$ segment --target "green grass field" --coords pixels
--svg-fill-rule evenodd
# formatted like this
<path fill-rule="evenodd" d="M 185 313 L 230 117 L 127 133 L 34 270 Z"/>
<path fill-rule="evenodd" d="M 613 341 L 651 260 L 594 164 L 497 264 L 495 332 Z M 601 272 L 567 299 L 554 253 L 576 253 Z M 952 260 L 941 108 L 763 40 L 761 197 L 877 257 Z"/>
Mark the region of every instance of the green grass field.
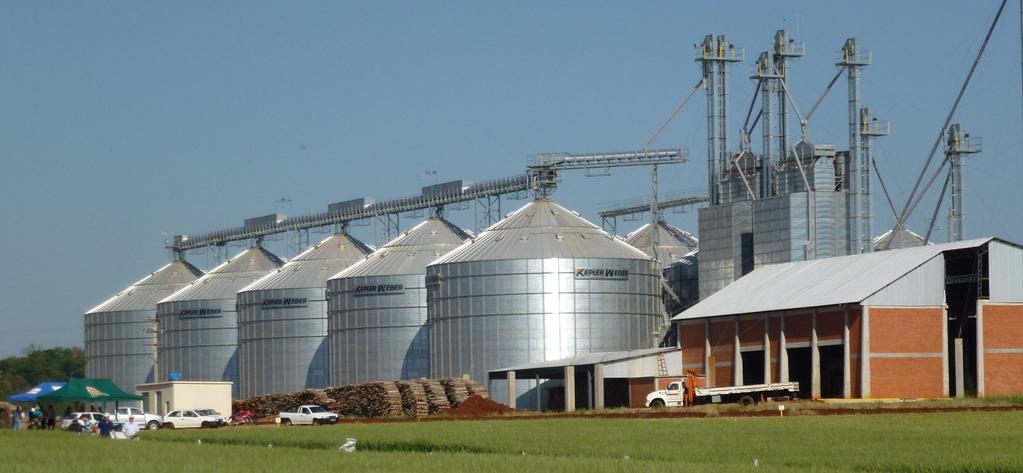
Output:
<path fill-rule="evenodd" d="M 552 471 L 583 472 L 639 471 L 644 472 L 756 471 L 771 472 L 844 471 L 871 472 L 1023 472 L 1023 411 L 751 418 L 717 418 L 665 420 L 558 418 L 530 420 L 465 421 L 375 424 L 343 424 L 339 426 L 274 428 L 270 427 L 146 432 L 139 442 L 114 441 L 59 432 L 0 431 L 0 472 L 83 471 L 123 472 L 128 469 L 161 472 L 194 471 L 225 472 L 335 471 L 452 472 Z M 358 438 L 359 451 L 344 454 L 336 449 L 348 437 Z"/>

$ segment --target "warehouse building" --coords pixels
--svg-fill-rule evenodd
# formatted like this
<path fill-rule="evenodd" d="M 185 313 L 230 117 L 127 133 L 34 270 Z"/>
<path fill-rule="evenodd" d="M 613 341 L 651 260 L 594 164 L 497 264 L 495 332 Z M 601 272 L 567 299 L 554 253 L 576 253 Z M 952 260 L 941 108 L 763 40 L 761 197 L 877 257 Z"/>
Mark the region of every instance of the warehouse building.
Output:
<path fill-rule="evenodd" d="M 706 374 L 708 386 L 718 386 L 797 381 L 803 398 L 917 398 L 1008 395 L 1023 392 L 1023 247 L 994 237 L 967 241 L 760 267 L 672 319 L 679 328 L 683 367 Z"/>

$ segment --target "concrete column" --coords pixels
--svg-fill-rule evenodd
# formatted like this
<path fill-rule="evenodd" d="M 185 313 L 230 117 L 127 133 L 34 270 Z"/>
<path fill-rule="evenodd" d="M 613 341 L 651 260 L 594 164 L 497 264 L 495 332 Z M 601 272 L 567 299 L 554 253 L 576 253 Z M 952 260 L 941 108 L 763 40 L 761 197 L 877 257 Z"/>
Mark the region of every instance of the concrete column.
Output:
<path fill-rule="evenodd" d="M 817 310 L 813 309 L 811 315 L 812 322 L 811 333 L 811 348 L 810 352 L 811 356 L 811 399 L 819 399 L 821 395 L 820 362 L 820 358 L 817 333 Z"/>
<path fill-rule="evenodd" d="M 977 301 L 976 322 L 976 355 L 977 397 L 986 397 L 985 374 L 985 357 L 983 315 L 983 303 L 979 300 Z"/>
<path fill-rule="evenodd" d="M 605 406 L 604 381 L 604 366 L 599 363 L 594 365 L 594 409 L 603 409 Z"/>
<path fill-rule="evenodd" d="M 771 350 L 769 334 L 769 317 L 764 315 L 764 331 L 763 340 L 764 360 L 763 367 L 764 373 L 763 378 L 765 383 L 768 384 L 772 383 L 771 374 Z"/>
<path fill-rule="evenodd" d="M 842 343 L 843 345 L 843 397 L 847 399 L 852 398 L 851 373 L 851 356 L 849 342 L 850 344 L 850 323 L 848 306 L 843 306 L 844 318 Z"/>
<path fill-rule="evenodd" d="M 710 340 L 709 341 L 710 323 L 709 318 L 705 320 L 705 344 L 704 348 L 705 352 L 704 367 L 704 372 L 706 379 L 706 383 L 708 387 L 712 387 L 716 386 L 715 381 L 715 373 L 716 369 L 714 357 L 712 356 Z"/>
<path fill-rule="evenodd" d="M 566 366 L 564 369 L 564 390 L 565 412 L 573 412 L 576 406 L 575 391 L 575 371 L 574 366 Z"/>
<path fill-rule="evenodd" d="M 960 398 L 965 397 L 965 368 L 963 364 L 965 359 L 963 339 L 961 338 L 954 338 L 954 357 L 956 368 L 955 397 Z"/>
<path fill-rule="evenodd" d="M 785 383 L 789 382 L 789 373 L 787 347 L 785 321 L 785 313 L 783 312 L 780 319 L 779 357 L 779 382 Z"/>
<path fill-rule="evenodd" d="M 741 386 L 743 383 L 743 366 L 742 362 L 740 340 L 739 336 L 740 330 L 740 322 L 738 317 L 735 317 L 734 324 L 735 329 L 733 347 L 734 347 L 733 354 L 733 386 Z"/>
<path fill-rule="evenodd" d="M 950 391 L 949 353 L 948 342 L 948 323 L 947 308 L 943 307 L 941 318 L 942 344 L 942 372 L 943 380 L 942 384 L 943 388 L 943 393 L 945 397 L 950 397 Z"/>
<path fill-rule="evenodd" d="M 871 376 L 870 365 L 871 361 L 870 352 L 870 314 L 868 306 L 862 306 L 861 325 L 860 369 L 861 397 L 865 399 L 871 397 Z"/>
<path fill-rule="evenodd" d="M 507 372 L 507 401 L 506 405 L 514 410 L 516 407 L 516 372 L 513 370 Z"/>

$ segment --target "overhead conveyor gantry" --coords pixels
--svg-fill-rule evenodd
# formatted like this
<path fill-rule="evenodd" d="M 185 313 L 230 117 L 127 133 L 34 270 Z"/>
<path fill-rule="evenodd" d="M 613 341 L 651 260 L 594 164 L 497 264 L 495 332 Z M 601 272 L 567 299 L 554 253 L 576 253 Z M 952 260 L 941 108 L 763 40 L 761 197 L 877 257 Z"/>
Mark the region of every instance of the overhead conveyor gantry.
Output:
<path fill-rule="evenodd" d="M 602 220 L 603 229 L 611 233 L 617 233 L 617 217 L 629 216 L 642 214 L 651 211 L 650 200 L 647 196 L 613 203 L 604 210 L 598 213 Z M 674 192 L 661 195 L 656 202 L 657 210 L 661 211 L 674 208 L 682 208 L 703 203 L 709 202 L 709 196 L 702 190 L 693 189 Z"/>
<path fill-rule="evenodd" d="M 354 221 L 377 217 L 386 222 L 388 239 L 398 235 L 398 214 L 420 210 L 441 208 L 448 205 L 475 200 L 481 205 L 482 218 L 488 226 L 500 218 L 500 196 L 520 193 L 531 190 L 538 196 L 549 196 L 557 186 L 558 171 L 682 163 L 687 161 L 686 153 L 681 149 L 659 150 L 581 154 L 559 153 L 538 154 L 528 166 L 525 174 L 471 184 L 455 181 L 424 187 L 421 194 L 373 203 L 365 198 L 331 204 L 326 212 L 290 218 L 278 217 L 274 215 L 246 220 L 246 225 L 197 235 L 176 235 L 166 246 L 180 257 L 187 250 L 212 247 L 223 247 L 232 242 L 250 240 L 258 240 L 271 235 L 337 225 L 342 226 Z"/>

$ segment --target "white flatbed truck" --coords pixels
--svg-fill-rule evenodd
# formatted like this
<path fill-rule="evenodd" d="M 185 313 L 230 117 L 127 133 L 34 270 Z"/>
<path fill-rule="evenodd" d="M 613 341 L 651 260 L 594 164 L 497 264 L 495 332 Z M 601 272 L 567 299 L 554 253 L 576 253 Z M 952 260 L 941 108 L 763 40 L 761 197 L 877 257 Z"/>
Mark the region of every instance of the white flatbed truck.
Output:
<path fill-rule="evenodd" d="M 691 394 L 686 386 L 696 378 L 691 376 L 685 381 L 678 381 L 670 383 L 665 389 L 654 391 L 646 396 L 646 406 L 653 408 L 702 404 L 735 403 L 745 406 L 751 405 L 762 400 L 770 399 L 777 400 L 786 400 L 798 398 L 799 384 L 795 382 L 760 384 L 707 388 L 696 387 Z"/>

